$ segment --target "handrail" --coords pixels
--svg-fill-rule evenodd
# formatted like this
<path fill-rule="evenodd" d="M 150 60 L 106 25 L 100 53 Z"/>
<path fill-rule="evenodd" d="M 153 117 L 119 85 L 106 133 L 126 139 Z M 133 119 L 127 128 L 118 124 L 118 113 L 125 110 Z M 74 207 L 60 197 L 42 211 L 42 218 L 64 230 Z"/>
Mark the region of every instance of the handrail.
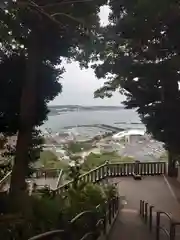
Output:
<path fill-rule="evenodd" d="M 8 172 L 0 181 L 0 189 L 3 188 L 4 184 L 6 184 L 9 179 L 11 176 L 12 170 Z"/>
<path fill-rule="evenodd" d="M 107 226 L 111 226 L 113 221 L 116 217 L 119 210 L 119 197 L 115 197 L 110 200 L 109 201 L 106 205 L 105 211 L 99 219 L 96 218 L 96 214 L 99 207 L 99 205 L 95 208 L 96 210 L 95 211 L 91 210 L 87 210 L 80 213 L 71 220 L 68 225 L 67 229 L 63 230 L 55 230 L 41 234 L 40 234 L 29 239 L 30 240 L 49 240 L 54 238 L 55 237 L 62 237 L 63 240 L 66 239 L 73 240 L 73 224 L 77 221 L 83 216 L 87 214 L 92 214 L 92 218 L 90 218 L 90 222 L 91 220 L 93 225 L 90 228 L 88 232 L 82 234 L 84 234 L 82 237 L 81 235 L 79 240 L 85 240 L 89 238 L 87 237 L 93 236 L 97 236 L 97 234 L 106 233 Z M 101 223 L 103 225 L 103 229 L 99 228 Z M 106 219 L 107 213 L 108 215 L 108 222 Z"/>
<path fill-rule="evenodd" d="M 171 222 L 172 220 L 171 216 L 167 213 L 163 211 L 157 211 L 161 214 L 166 215 L 169 219 Z"/>
<path fill-rule="evenodd" d="M 86 210 L 88 211 L 84 211 L 75 216 L 70 222 L 72 224 L 73 223 L 78 219 L 87 214 L 93 214 L 94 212 L 90 210 Z"/>
<path fill-rule="evenodd" d="M 160 230 L 161 230 L 168 236 L 169 240 L 175 240 L 176 234 L 176 228 L 179 224 L 180 226 L 180 222 L 175 222 L 172 218 L 167 212 L 161 211 L 154 211 L 156 214 L 156 223 L 155 227 L 156 233 L 156 240 L 160 240 Z M 140 216 L 144 219 L 142 220 L 146 221 L 144 222 L 149 224 L 149 228 L 151 232 L 152 230 L 152 209 L 155 207 L 152 205 L 150 205 L 146 202 L 142 200 L 140 200 Z M 170 230 L 168 231 L 165 227 L 160 225 L 161 223 L 161 216 L 164 215 L 168 218 L 169 222 Z"/>
<path fill-rule="evenodd" d="M 60 237 L 59 235 L 65 234 L 63 233 L 66 231 L 62 230 L 55 230 L 51 231 L 37 235 L 29 239 L 30 240 L 39 240 L 43 239 L 43 240 L 47 239 L 47 240 L 52 237 L 52 238 L 55 237 L 59 236 Z"/>
<path fill-rule="evenodd" d="M 83 177 L 90 173 L 102 168 L 104 166 L 110 165 L 108 164 L 110 163 L 106 163 L 104 164 L 103 164 L 85 173 L 80 176 L 81 179 Z"/>
<path fill-rule="evenodd" d="M 180 227 L 180 222 L 174 222 L 171 224 L 170 235 L 170 240 L 173 239 L 171 240 L 175 240 L 176 236 L 176 228 L 179 224 Z"/>
<path fill-rule="evenodd" d="M 160 226 L 159 229 L 163 231 L 166 235 L 166 236 L 170 237 L 170 232 L 165 228 Z M 159 237 L 158 238 L 159 240 Z M 156 237 L 156 239 L 157 239 L 157 238 Z"/>
<path fill-rule="evenodd" d="M 79 178 L 79 180 L 82 180 L 86 182 L 97 182 L 103 179 L 111 177 L 126 176 L 132 176 L 134 172 L 135 166 L 138 173 L 138 174 L 143 175 L 156 175 L 165 174 L 166 172 L 166 162 L 148 162 L 128 163 L 110 163 L 108 162 L 104 164 L 94 169 L 93 169 L 86 173 L 82 174 Z M 60 193 L 66 190 L 73 182 L 72 180 L 60 186 L 56 189 L 54 191 L 55 195 Z"/>
<path fill-rule="evenodd" d="M 58 178 L 56 185 L 56 188 L 58 188 L 60 184 L 60 182 L 62 178 L 63 174 L 63 170 L 61 168 Z"/>
<path fill-rule="evenodd" d="M 91 238 L 89 239 L 92 239 L 92 237 L 94 234 L 94 232 L 88 232 L 90 233 L 86 233 L 80 240 L 87 240 L 90 236 Z"/>
<path fill-rule="evenodd" d="M 170 230 L 171 228 L 172 219 L 169 214 L 163 211 L 158 211 L 156 215 L 156 240 L 159 240 L 160 238 L 160 230 L 163 230 L 164 234 L 165 233 L 169 238 L 171 234 L 170 231 L 169 231 L 164 227 L 160 225 L 161 219 L 161 215 L 166 215 L 164 216 L 168 217 L 170 226 Z"/>

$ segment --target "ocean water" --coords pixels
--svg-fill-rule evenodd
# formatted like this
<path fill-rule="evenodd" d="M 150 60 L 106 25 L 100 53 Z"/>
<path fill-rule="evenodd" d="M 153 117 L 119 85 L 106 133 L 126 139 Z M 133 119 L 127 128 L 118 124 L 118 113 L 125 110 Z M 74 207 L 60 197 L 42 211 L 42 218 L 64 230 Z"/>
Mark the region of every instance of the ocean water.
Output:
<path fill-rule="evenodd" d="M 95 111 L 91 110 L 85 111 L 69 111 L 61 113 L 57 115 L 51 116 L 48 117 L 48 119 L 42 127 L 42 130 L 49 128 L 51 129 L 52 133 L 59 132 L 61 132 L 65 130 L 64 128 L 72 128 L 77 126 L 78 125 L 84 125 L 101 124 L 105 124 L 115 126 L 126 129 L 133 128 L 134 129 L 140 128 L 144 128 L 144 125 L 142 124 L 138 115 L 135 110 L 120 109 L 116 109 L 118 110 L 103 110 Z"/>

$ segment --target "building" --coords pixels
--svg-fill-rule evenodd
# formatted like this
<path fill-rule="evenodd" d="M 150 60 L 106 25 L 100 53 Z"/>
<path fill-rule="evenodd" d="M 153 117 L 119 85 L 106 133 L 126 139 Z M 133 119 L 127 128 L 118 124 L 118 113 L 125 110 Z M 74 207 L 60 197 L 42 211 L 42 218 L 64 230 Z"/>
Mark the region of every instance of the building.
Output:
<path fill-rule="evenodd" d="M 124 139 L 125 142 L 131 143 L 139 141 L 143 141 L 145 138 L 145 130 L 141 129 L 129 129 L 131 130 L 122 131 L 118 133 L 113 135 L 112 138 L 115 141 L 119 141 L 123 139 Z"/>

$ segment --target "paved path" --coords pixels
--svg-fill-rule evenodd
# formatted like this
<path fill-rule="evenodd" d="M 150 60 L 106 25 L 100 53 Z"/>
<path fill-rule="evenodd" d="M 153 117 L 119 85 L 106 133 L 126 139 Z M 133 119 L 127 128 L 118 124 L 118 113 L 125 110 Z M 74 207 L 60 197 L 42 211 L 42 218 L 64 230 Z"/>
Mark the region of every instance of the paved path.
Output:
<path fill-rule="evenodd" d="M 58 178 L 39 178 L 35 179 L 31 178 L 31 179 L 26 180 L 31 182 L 35 183 L 34 182 L 40 187 L 47 185 L 50 186 L 51 189 L 56 189 L 57 183 Z M 9 187 L 9 186 L 8 182 L 7 184 L 5 184 L 1 190 L 2 191 L 8 191 Z"/>
<path fill-rule="evenodd" d="M 56 189 L 57 182 L 58 178 L 39 178 L 31 180 L 33 181 L 34 183 L 35 181 L 38 186 L 42 186 L 46 185 L 50 186 L 51 189 Z"/>
<path fill-rule="evenodd" d="M 147 226 L 141 221 L 139 214 L 139 203 L 141 199 L 146 201 L 155 206 L 155 209 L 164 211 L 170 214 L 176 220 L 180 221 L 180 206 L 177 200 L 173 194 L 172 190 L 168 184 L 163 176 L 144 177 L 141 181 L 136 180 L 136 182 L 132 177 L 128 177 L 113 179 L 114 183 L 120 181 L 118 185 L 119 192 L 120 196 L 124 196 L 127 204 L 125 205 L 123 210 L 120 213 L 113 227 L 110 235 L 109 240 L 146 240 L 155 239 L 155 233 L 150 233 Z M 161 223 L 164 226 L 168 229 L 169 227 L 169 220 L 165 217 L 163 217 Z M 169 239 L 161 232 L 161 240 Z M 153 217 L 153 224 L 155 227 L 156 218 L 155 211 Z M 180 226 L 177 232 L 178 232 L 178 239 L 180 239 Z"/>
<path fill-rule="evenodd" d="M 110 236 L 108 240 L 151 240 L 152 238 L 151 234 L 147 231 L 147 227 L 143 224 L 142 225 L 142 221 L 139 216 L 137 211 L 130 211 L 122 210 L 122 211 L 119 217 L 116 221 L 110 234 Z"/>

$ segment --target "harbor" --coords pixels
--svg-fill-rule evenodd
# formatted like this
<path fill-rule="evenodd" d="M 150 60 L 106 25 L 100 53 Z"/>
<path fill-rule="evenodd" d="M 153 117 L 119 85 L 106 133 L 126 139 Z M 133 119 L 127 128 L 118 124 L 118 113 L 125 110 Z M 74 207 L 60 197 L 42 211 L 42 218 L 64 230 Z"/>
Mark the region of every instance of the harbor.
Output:
<path fill-rule="evenodd" d="M 70 161 L 72 154 L 78 156 L 84 160 L 88 155 L 92 153 L 96 154 L 111 153 L 115 153 L 119 156 L 129 157 L 135 160 L 144 161 L 158 161 L 161 156 L 164 152 L 164 149 L 162 143 L 156 141 L 150 136 L 146 134 L 145 129 L 124 129 L 105 124 L 87 124 L 85 125 L 81 125 L 71 126 L 64 128 L 64 132 L 61 130 L 60 132 L 54 133 L 49 129 L 47 129 L 44 135 L 45 139 L 44 149 L 47 150 L 53 151 L 60 160 L 66 160 Z M 76 150 L 70 154 L 71 150 L 72 145 Z"/>

